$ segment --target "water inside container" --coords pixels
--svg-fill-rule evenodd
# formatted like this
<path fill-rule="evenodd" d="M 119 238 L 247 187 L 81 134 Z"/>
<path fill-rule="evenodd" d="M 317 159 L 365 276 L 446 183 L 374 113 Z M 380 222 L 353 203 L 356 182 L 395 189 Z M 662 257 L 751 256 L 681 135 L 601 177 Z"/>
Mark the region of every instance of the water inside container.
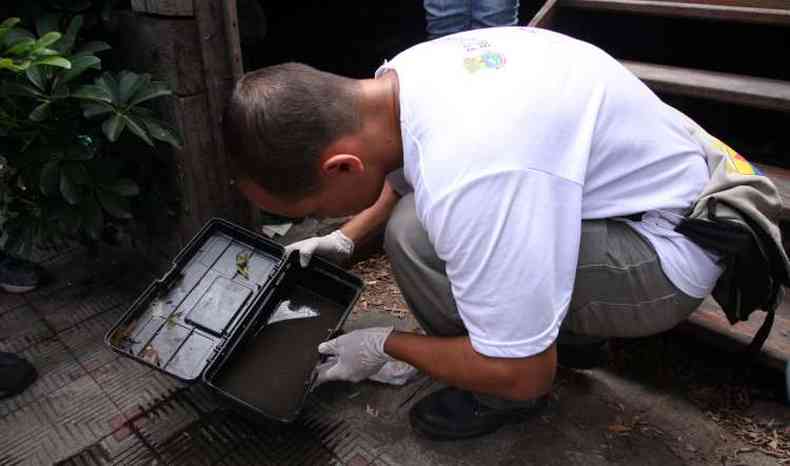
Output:
<path fill-rule="evenodd" d="M 319 360 L 317 345 L 331 335 L 344 315 L 349 303 L 341 300 L 347 293 L 328 297 L 307 289 L 308 283 L 291 285 L 267 305 L 273 310 L 287 308 L 289 312 L 316 314 L 309 318 L 294 318 L 286 320 L 269 321 L 255 332 L 218 370 L 212 379 L 212 383 L 223 391 L 271 417 L 285 419 L 297 412 L 303 403 L 312 373 Z"/>

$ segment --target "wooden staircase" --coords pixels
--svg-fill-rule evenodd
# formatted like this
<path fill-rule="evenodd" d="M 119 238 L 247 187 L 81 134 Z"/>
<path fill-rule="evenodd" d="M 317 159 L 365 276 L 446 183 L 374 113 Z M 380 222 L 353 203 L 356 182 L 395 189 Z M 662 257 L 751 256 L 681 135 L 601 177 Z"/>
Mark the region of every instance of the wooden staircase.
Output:
<path fill-rule="evenodd" d="M 720 137 L 760 167 L 777 184 L 784 201 L 783 220 L 790 220 L 790 160 L 785 152 L 790 151 L 790 0 L 548 0 L 528 25 L 565 33 L 598 45 L 613 55 L 665 100 L 696 119 L 713 134 Z M 751 321 L 731 326 L 713 300 L 709 299 L 689 318 L 689 324 L 700 336 L 715 337 L 729 345 L 741 346 L 749 341 L 763 319 L 763 313 L 755 313 Z M 790 305 L 782 305 L 778 311 L 776 321 L 761 358 L 771 366 L 784 368 L 786 361 L 790 361 Z M 776 143 L 761 151 L 772 138 Z M 729 121 L 745 122 L 739 127 Z M 771 128 L 761 132 L 762 125 Z"/>

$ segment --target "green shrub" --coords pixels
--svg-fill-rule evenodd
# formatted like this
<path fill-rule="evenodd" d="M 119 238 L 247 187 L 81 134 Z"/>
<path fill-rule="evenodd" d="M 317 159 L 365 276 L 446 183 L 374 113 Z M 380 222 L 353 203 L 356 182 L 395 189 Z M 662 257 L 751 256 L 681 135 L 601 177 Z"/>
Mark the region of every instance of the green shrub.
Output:
<path fill-rule="evenodd" d="M 149 75 L 126 71 L 100 73 L 102 61 L 97 55 L 110 49 L 108 44 L 97 41 L 85 42 L 80 40 L 82 15 L 68 16 L 50 14 L 41 16 L 35 23 L 36 34 L 19 27 L 19 18 L 10 18 L 0 23 L 0 230 L 3 234 L 0 246 L 12 253 L 29 256 L 34 246 L 42 242 L 58 244 L 68 239 L 95 241 L 100 239 L 108 221 L 128 221 L 133 217 L 129 202 L 140 194 L 140 187 L 134 179 L 124 175 L 122 164 L 110 148 L 127 131 L 150 146 L 159 140 L 177 148 L 181 145 L 178 134 L 162 122 L 146 104 L 172 93 L 164 83 L 152 80 Z"/>

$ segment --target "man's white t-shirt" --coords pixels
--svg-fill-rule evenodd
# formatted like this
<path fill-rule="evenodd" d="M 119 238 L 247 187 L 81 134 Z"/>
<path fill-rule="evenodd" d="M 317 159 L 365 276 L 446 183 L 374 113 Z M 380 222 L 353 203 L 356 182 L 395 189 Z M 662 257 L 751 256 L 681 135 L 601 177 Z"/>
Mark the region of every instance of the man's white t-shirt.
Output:
<path fill-rule="evenodd" d="M 704 298 L 721 272 L 711 256 L 671 229 L 674 221 L 696 199 L 709 175 L 699 144 L 691 139 L 678 118 L 640 81 L 606 53 L 589 44 L 546 30 L 512 27 L 471 31 L 424 43 L 403 52 L 377 70 L 377 76 L 392 68 L 399 78 L 405 180 L 414 191 L 417 215 L 446 270 L 456 303 L 477 352 L 494 357 L 526 357 L 542 352 L 555 340 L 571 299 L 579 250 L 582 219 L 602 219 L 647 212 L 643 221 L 632 225 L 655 246 L 667 278 L 688 295 Z"/>

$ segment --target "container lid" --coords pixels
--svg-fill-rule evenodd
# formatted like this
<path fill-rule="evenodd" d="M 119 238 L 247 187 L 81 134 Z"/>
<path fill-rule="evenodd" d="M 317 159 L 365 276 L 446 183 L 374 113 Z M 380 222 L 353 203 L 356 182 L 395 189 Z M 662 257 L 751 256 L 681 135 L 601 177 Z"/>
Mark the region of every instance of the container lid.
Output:
<path fill-rule="evenodd" d="M 146 289 L 107 336 L 107 343 L 115 350 L 187 382 L 192 382 L 198 379 L 215 354 L 222 347 L 257 299 L 268 290 L 271 280 L 282 265 L 285 254 L 282 246 L 222 219 L 211 219 L 177 256 L 170 271 Z"/>

